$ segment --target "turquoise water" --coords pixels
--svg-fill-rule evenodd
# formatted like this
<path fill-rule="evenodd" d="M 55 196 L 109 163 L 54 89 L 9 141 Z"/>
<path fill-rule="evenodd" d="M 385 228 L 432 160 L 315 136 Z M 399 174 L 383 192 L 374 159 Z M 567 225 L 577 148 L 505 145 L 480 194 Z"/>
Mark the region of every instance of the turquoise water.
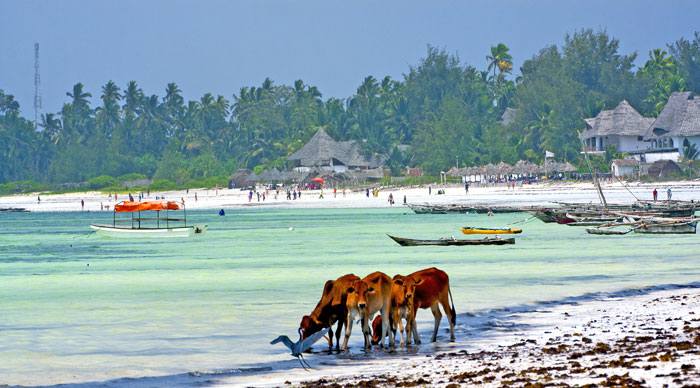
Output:
<path fill-rule="evenodd" d="M 501 226 L 527 218 L 527 214 L 494 215 L 417 215 L 402 208 L 378 209 L 290 209 L 230 210 L 221 218 L 215 210 L 187 212 L 191 222 L 210 225 L 206 235 L 189 239 L 131 242 L 88 235 L 90 222 L 109 222 L 110 212 L 26 213 L 0 215 L 0 357 L 0 384 L 38 385 L 107 380 L 129 376 L 167 376 L 193 371 L 211 371 L 270 365 L 289 358 L 282 347 L 267 344 L 279 334 L 287 334 L 294 339 L 301 316 L 313 310 L 325 281 L 350 272 L 363 276 L 378 269 L 391 276 L 434 266 L 448 272 L 458 315 L 458 342 L 466 343 L 475 332 L 467 313 L 601 292 L 669 284 L 686 284 L 700 280 L 697 235 L 656 236 L 652 235 L 588 236 L 583 228 L 546 224 L 534 219 L 522 225 L 524 233 L 516 236 L 516 245 L 460 247 L 398 247 L 385 233 L 418 238 L 449 236 L 464 238 L 459 229 L 463 226 Z M 433 317 L 427 311 L 419 312 L 423 337 L 427 339 Z M 352 351 L 359 351 L 362 339 L 357 329 L 351 339 Z"/>

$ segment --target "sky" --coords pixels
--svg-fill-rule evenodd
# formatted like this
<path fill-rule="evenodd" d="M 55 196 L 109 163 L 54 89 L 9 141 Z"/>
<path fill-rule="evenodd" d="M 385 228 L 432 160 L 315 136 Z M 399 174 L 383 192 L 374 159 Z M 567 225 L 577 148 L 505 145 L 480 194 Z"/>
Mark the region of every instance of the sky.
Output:
<path fill-rule="evenodd" d="M 65 95 L 79 81 L 91 95 L 93 107 L 98 104 L 102 86 L 111 79 L 123 89 L 129 80 L 135 80 L 147 95 L 156 94 L 162 98 L 167 83 L 177 82 L 186 100 L 200 99 L 207 92 L 231 99 L 243 86 L 259 86 L 267 76 L 277 84 L 291 85 L 297 78 L 320 89 L 324 99 L 331 97 L 344 98 L 352 95 L 365 77 L 372 74 L 378 80 L 387 75 L 399 80 L 426 55 L 428 44 L 457 54 L 463 63 L 485 70 L 490 47 L 502 42 L 510 48 L 516 74 L 521 64 L 548 45 L 562 45 L 566 36 L 584 28 L 603 29 L 620 41 L 620 54 L 639 53 L 638 65 L 642 65 L 653 48 L 663 48 L 682 37 L 692 39 L 694 31 L 700 31 L 700 0 L 647 1 L 586 0 L 414 1 L 317 0 L 301 1 L 269 0 L 216 1 L 144 0 L 99 1 L 89 0 L 0 0 L 0 89 L 15 96 L 25 117 L 34 119 L 34 43 L 40 42 L 40 70 L 43 113 L 56 112 L 71 99 Z"/>

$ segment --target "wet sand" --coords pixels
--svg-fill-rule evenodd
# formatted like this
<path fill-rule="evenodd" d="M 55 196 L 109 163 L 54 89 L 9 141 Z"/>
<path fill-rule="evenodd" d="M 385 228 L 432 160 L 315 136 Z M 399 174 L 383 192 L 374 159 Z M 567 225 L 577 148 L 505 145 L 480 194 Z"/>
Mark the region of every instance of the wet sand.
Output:
<path fill-rule="evenodd" d="M 312 371 L 295 370 L 276 373 L 222 379 L 213 383 L 220 386 L 372 387 L 418 386 L 445 387 L 483 386 L 488 387 L 671 387 L 700 387 L 700 289 L 687 288 L 656 291 L 632 296 L 613 296 L 600 300 L 560 305 L 552 307 L 541 306 L 534 311 L 516 312 L 508 315 L 503 325 L 512 328 L 490 338 L 478 339 L 477 349 L 438 353 L 433 355 L 379 360 L 374 362 L 340 369 L 319 365 Z"/>

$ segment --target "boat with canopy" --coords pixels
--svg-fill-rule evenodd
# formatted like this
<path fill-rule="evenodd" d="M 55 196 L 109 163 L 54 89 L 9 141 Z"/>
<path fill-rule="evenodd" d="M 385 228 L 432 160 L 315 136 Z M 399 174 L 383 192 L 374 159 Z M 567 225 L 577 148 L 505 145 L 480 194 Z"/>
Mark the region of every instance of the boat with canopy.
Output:
<path fill-rule="evenodd" d="M 184 203 L 164 200 L 143 202 L 123 201 L 114 206 L 113 224 L 90 224 L 91 228 L 100 236 L 111 237 L 142 238 L 185 237 L 190 237 L 198 234 L 202 234 L 206 231 L 207 225 L 200 226 L 188 225 Z M 170 211 L 183 210 L 182 218 L 172 217 Z M 118 218 L 116 213 L 129 213 L 131 217 Z M 147 212 L 143 217 L 142 212 Z M 161 212 L 165 212 L 164 217 Z M 155 212 L 155 218 L 152 213 Z"/>

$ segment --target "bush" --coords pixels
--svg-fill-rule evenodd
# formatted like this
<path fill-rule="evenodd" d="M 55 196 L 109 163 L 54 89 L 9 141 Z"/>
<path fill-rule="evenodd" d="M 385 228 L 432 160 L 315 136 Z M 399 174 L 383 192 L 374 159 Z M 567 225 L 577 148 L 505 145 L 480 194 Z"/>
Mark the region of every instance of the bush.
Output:
<path fill-rule="evenodd" d="M 167 179 L 160 179 L 148 186 L 148 190 L 155 191 L 163 191 L 176 190 L 179 188 L 178 185 L 171 181 Z"/>
<path fill-rule="evenodd" d="M 117 179 L 107 175 L 102 175 L 88 180 L 88 187 L 91 189 L 100 189 L 106 187 L 119 185 Z"/>
<path fill-rule="evenodd" d="M 146 175 L 137 173 L 131 173 L 123 175 L 117 177 L 118 182 L 119 181 L 129 181 L 144 180 L 149 178 Z"/>

